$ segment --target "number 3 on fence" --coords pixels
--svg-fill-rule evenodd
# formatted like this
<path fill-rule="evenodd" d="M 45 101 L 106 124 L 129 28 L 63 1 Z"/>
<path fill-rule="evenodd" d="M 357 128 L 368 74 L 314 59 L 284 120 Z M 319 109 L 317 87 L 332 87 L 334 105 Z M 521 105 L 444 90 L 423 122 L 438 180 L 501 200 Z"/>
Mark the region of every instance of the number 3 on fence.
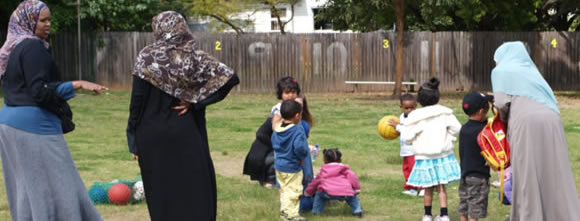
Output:
<path fill-rule="evenodd" d="M 221 42 L 220 41 L 216 41 L 215 45 L 216 43 L 215 50 L 218 51 L 222 50 L 221 46 Z"/>
<path fill-rule="evenodd" d="M 388 39 L 384 39 L 383 42 L 383 47 L 384 49 L 388 49 L 389 47 L 389 40 Z"/>

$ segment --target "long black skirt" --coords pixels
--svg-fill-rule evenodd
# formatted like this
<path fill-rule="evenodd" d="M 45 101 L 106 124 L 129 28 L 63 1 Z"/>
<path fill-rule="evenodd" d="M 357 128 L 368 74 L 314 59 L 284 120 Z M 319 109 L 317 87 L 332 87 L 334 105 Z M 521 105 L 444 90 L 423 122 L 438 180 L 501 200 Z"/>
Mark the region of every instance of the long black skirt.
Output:
<path fill-rule="evenodd" d="M 144 184 L 146 199 L 152 220 L 216 220 L 217 199 L 215 173 L 209 150 L 205 126 L 204 112 L 199 111 L 182 117 L 189 119 L 169 119 L 169 124 L 174 126 L 163 127 L 159 124 L 149 126 L 141 125 L 142 130 L 137 130 L 137 145 L 139 149 L 139 163 Z"/>

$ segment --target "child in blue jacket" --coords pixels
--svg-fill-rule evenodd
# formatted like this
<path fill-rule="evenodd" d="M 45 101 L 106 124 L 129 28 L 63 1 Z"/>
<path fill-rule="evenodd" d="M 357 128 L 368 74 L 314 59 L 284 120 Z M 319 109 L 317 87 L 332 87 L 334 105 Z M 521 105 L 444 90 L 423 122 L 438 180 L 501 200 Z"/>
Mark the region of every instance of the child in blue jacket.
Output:
<path fill-rule="evenodd" d="M 281 195 L 280 193 L 281 209 L 281 216 L 287 220 L 306 220 L 299 215 L 299 204 L 303 189 L 302 182 L 303 174 L 301 165 L 309 153 L 309 149 L 305 132 L 303 127 L 300 123 L 301 119 L 302 105 L 294 100 L 284 100 L 281 105 L 280 111 L 283 121 L 275 125 L 271 140 L 275 154 L 275 167 L 277 180 L 280 185 Z"/>

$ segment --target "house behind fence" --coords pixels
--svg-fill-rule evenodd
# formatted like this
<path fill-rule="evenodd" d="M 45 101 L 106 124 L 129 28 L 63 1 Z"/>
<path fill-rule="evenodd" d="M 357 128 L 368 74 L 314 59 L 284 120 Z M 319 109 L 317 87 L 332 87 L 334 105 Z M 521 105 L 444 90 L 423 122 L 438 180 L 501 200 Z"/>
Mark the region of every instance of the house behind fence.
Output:
<path fill-rule="evenodd" d="M 396 56 L 395 33 L 388 32 L 384 33 L 369 33 L 305 34 L 243 34 L 245 35 L 195 33 L 199 48 L 213 55 L 236 70 L 242 80 L 238 92 L 272 92 L 276 82 L 280 77 L 290 75 L 296 77 L 307 92 L 391 91 L 393 86 L 377 85 L 346 85 L 344 81 L 394 81 Z M 441 79 L 441 89 L 450 91 L 459 90 L 490 90 L 490 71 L 495 65 L 492 54 L 502 42 L 517 40 L 524 41 L 529 47 L 531 55 L 544 77 L 555 90 L 580 90 L 580 33 L 573 32 L 405 32 L 404 81 L 424 82 L 434 75 Z M 143 47 L 153 42 L 152 33 L 125 32 L 83 33 L 81 61 L 83 72 L 81 78 L 95 81 L 113 88 L 126 89 L 131 88 L 131 74 L 136 55 Z M 78 79 L 78 55 L 75 33 L 60 33 L 53 36 L 51 42 L 53 55 L 66 79 Z"/>

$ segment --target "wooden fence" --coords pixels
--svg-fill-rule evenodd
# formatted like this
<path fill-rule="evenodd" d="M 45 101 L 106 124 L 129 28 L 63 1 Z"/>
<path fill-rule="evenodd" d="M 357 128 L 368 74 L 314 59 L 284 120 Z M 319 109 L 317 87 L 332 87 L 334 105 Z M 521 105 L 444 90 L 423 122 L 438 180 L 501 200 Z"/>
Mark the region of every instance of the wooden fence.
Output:
<path fill-rule="evenodd" d="M 246 35 L 195 33 L 200 49 L 208 52 L 236 70 L 242 81 L 237 91 L 250 92 L 272 92 L 276 82 L 280 77 L 290 75 L 298 79 L 305 91 L 314 92 L 341 92 L 357 90 L 362 91 L 390 91 L 393 86 L 375 85 L 348 85 L 343 82 L 348 80 L 365 81 L 395 81 L 395 33 L 376 33 L 305 34 L 247 34 Z M 580 33 L 552 32 L 405 32 L 404 81 L 424 82 L 432 76 L 437 76 L 442 80 L 441 89 L 446 90 L 490 90 L 490 72 L 494 66 L 493 53 L 502 42 L 517 40 L 526 42 L 530 49 L 531 55 L 546 79 L 555 90 L 580 90 Z M 152 33 L 124 32 L 107 32 L 83 35 L 82 66 L 83 71 L 82 78 L 96 81 L 114 88 L 127 89 L 131 87 L 131 73 L 136 55 L 144 46 L 153 42 Z M 66 79 L 78 79 L 76 34 L 59 33 L 52 38 L 53 54 Z"/>

